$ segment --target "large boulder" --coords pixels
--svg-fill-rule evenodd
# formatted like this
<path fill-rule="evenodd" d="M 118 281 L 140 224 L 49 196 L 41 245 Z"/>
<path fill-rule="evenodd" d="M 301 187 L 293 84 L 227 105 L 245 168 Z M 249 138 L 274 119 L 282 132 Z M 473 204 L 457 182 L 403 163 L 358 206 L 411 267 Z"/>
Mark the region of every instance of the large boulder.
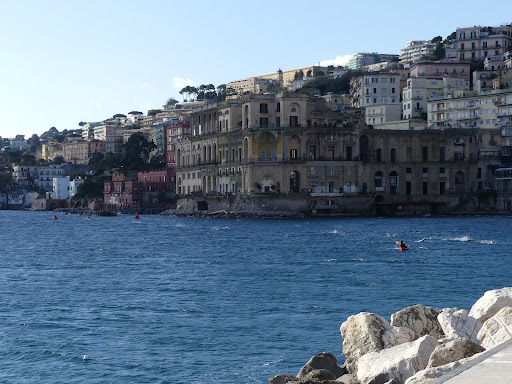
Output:
<path fill-rule="evenodd" d="M 462 364 L 461 362 L 457 361 L 449 364 L 438 367 L 434 367 L 419 371 L 414 375 L 406 380 L 404 384 L 426 384 L 435 382 L 439 378 L 444 375 L 448 373 Z"/>
<path fill-rule="evenodd" d="M 512 287 L 505 287 L 505 288 L 488 291 L 474 304 L 470 311 L 469 315 L 473 317 L 482 323 L 495 315 L 499 311 L 503 308 L 508 306 L 512 306 Z"/>
<path fill-rule="evenodd" d="M 391 324 L 392 326 L 409 328 L 414 331 L 416 339 L 425 335 L 430 335 L 438 339 L 443 338 L 444 334 L 441 326 L 437 318 L 437 317 L 441 312 L 441 310 L 430 306 L 425 306 L 421 304 L 410 306 L 400 311 L 393 313 L 391 317 Z"/>
<path fill-rule="evenodd" d="M 481 323 L 471 316 L 470 317 L 467 310 L 463 309 L 452 313 L 448 312 L 443 312 L 439 314 L 438 319 L 445 335 L 449 338 L 461 338 L 466 339 L 476 344 L 481 344 L 477 338 L 477 335 L 482 325 Z"/>
<path fill-rule="evenodd" d="M 360 384 L 356 377 L 354 375 L 350 374 L 346 374 L 342 376 L 341 376 L 335 381 L 336 383 L 347 384 Z"/>
<path fill-rule="evenodd" d="M 337 377 L 330 371 L 325 369 L 316 369 L 303 376 L 300 380 L 301 383 L 316 382 L 334 381 Z"/>
<path fill-rule="evenodd" d="M 270 379 L 269 380 L 269 384 L 285 384 L 291 382 L 297 382 L 300 380 L 296 377 L 291 375 L 284 374 L 280 374 L 275 376 Z"/>
<path fill-rule="evenodd" d="M 439 340 L 440 344 L 435 349 L 431 355 L 428 363 L 427 368 L 442 366 L 462 359 L 470 357 L 485 350 L 485 349 L 480 346 L 465 339 L 445 339 Z"/>
<path fill-rule="evenodd" d="M 484 323 L 477 336 L 483 347 L 487 349 L 491 349 L 500 344 L 512 338 L 512 307 L 504 307 L 491 318 Z"/>
<path fill-rule="evenodd" d="M 345 365 L 349 372 L 355 374 L 356 370 L 356 363 L 360 356 L 370 352 L 379 351 L 385 348 L 388 348 L 401 343 L 413 340 L 414 334 L 411 330 L 401 328 L 393 327 L 382 317 L 373 313 L 363 312 L 356 315 L 350 316 L 340 327 L 341 334 L 343 338 L 343 353 L 346 357 L 346 361 Z"/>
<path fill-rule="evenodd" d="M 359 358 L 357 365 L 357 378 L 361 384 L 384 384 L 390 380 L 395 379 L 402 383 L 417 372 L 424 369 L 427 365 L 430 356 L 439 342 L 432 336 L 426 335 L 414 341 L 403 344 L 376 352 L 367 353 Z"/>
<path fill-rule="evenodd" d="M 297 378 L 301 379 L 309 373 L 315 370 L 328 370 L 335 376 L 334 379 L 335 379 L 349 372 L 347 370 L 337 365 L 337 360 L 333 354 L 325 352 L 322 352 L 312 357 L 301 369 L 297 376 Z"/>

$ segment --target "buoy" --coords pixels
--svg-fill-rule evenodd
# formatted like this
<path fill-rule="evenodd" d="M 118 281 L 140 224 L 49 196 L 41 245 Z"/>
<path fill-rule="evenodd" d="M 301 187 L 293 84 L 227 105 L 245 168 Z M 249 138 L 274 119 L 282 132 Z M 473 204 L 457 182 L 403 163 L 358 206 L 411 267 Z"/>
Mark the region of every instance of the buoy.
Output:
<path fill-rule="evenodd" d="M 137 213 L 135 217 L 135 219 L 140 219 L 140 217 L 138 213 Z"/>
<path fill-rule="evenodd" d="M 83 358 L 83 360 L 88 360 L 89 358 L 89 356 L 88 355 L 84 355 Z"/>
<path fill-rule="evenodd" d="M 54 220 L 57 220 L 58 218 L 55 214 L 53 217 Z"/>

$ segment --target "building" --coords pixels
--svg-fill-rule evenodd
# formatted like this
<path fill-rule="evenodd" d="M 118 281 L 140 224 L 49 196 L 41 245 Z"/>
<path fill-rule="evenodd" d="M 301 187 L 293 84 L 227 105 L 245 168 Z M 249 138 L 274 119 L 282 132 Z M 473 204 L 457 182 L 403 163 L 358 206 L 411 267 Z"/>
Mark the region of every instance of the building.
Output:
<path fill-rule="evenodd" d="M 401 49 L 401 53 L 399 59 L 401 64 L 405 64 L 414 63 L 419 61 L 425 56 L 433 54 L 436 48 L 436 43 L 434 43 L 430 40 L 421 40 L 417 41 L 408 41 L 405 48 Z"/>
<path fill-rule="evenodd" d="M 512 46 L 512 25 L 502 25 L 495 27 L 485 27 L 477 26 L 466 28 L 457 28 L 456 33 L 456 45 L 459 60 L 483 60 L 488 57 L 503 55 L 507 51 L 511 50 Z"/>
<path fill-rule="evenodd" d="M 104 141 L 104 150 L 106 153 L 110 152 L 114 154 L 121 153 L 123 141 L 121 136 L 117 132 L 123 128 L 119 125 L 112 122 L 106 122 L 105 124 L 94 127 L 94 140 L 100 141 Z"/>
<path fill-rule="evenodd" d="M 176 166 L 176 143 L 181 141 L 186 138 L 190 137 L 191 132 L 190 129 L 190 124 L 185 122 L 181 122 L 175 125 L 167 127 L 166 136 L 167 137 L 166 142 L 167 147 L 166 150 L 166 160 L 167 168 L 174 170 Z M 175 184 L 175 180 L 173 180 L 174 185 Z"/>
<path fill-rule="evenodd" d="M 18 164 L 12 164 L 12 180 L 22 186 L 32 186 L 39 177 L 39 166 L 32 165 Z"/>
<path fill-rule="evenodd" d="M 402 104 L 403 118 L 406 119 L 425 116 L 427 108 L 427 101 L 432 98 L 439 97 L 447 97 L 457 90 L 470 90 L 470 67 L 468 63 L 432 62 L 420 62 L 413 65 L 410 69 L 406 85 L 402 90 L 403 100 Z"/>
<path fill-rule="evenodd" d="M 50 191 L 54 187 L 53 180 L 55 178 L 63 177 L 66 172 L 64 168 L 64 164 L 59 165 L 53 165 L 43 166 L 39 167 L 38 172 L 38 176 L 35 181 L 35 185 L 45 190 Z"/>
<path fill-rule="evenodd" d="M 226 87 L 227 90 L 232 90 L 232 94 L 228 94 L 227 99 L 239 98 L 247 93 L 256 94 L 269 93 L 268 86 L 274 83 L 278 83 L 283 89 L 293 85 L 293 81 L 298 77 L 302 78 L 305 77 L 309 78 L 323 74 L 324 75 L 328 75 L 328 67 L 316 65 L 282 71 L 280 69 L 276 72 L 250 77 L 246 79 L 229 82 Z"/>
<path fill-rule="evenodd" d="M 70 180 L 69 175 L 64 177 L 54 177 L 52 181 L 52 191 L 48 193 L 48 198 L 60 200 L 72 199 L 78 192 L 78 187 L 85 181 L 82 179 L 78 179 Z"/>
<path fill-rule="evenodd" d="M 62 148 L 62 144 L 58 142 L 50 142 L 42 144 L 42 149 L 41 158 L 47 161 L 51 161 L 55 159 L 56 157 L 61 156 L 63 155 Z"/>
<path fill-rule="evenodd" d="M 380 54 L 375 52 L 373 53 L 357 53 L 353 55 L 349 60 L 348 64 L 348 68 L 352 70 L 356 70 L 366 66 L 378 63 L 390 61 L 398 61 L 399 55 L 387 54 Z"/>
<path fill-rule="evenodd" d="M 363 107 L 387 104 L 400 104 L 400 82 L 401 76 L 399 73 L 389 72 L 376 73 L 373 72 L 367 73 L 360 77 L 355 77 L 351 79 L 350 86 L 350 101 L 352 107 Z"/>
<path fill-rule="evenodd" d="M 92 156 L 96 153 L 105 151 L 105 142 L 97 140 L 90 140 L 88 141 L 74 141 L 62 144 L 63 146 L 63 156 L 65 161 L 74 164 L 87 164 Z"/>

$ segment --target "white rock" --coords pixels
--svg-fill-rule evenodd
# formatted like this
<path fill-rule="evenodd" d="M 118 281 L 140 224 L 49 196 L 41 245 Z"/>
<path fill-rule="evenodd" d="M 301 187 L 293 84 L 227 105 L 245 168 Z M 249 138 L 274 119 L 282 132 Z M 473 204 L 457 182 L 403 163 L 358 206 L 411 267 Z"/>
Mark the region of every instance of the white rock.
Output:
<path fill-rule="evenodd" d="M 426 384 L 434 382 L 438 378 L 447 373 L 460 366 L 462 363 L 457 361 L 449 364 L 438 367 L 428 368 L 424 370 L 419 371 L 414 375 L 406 380 L 404 384 Z"/>
<path fill-rule="evenodd" d="M 462 359 L 470 357 L 485 350 L 484 348 L 465 339 L 445 339 L 443 340 L 439 340 L 440 344 L 435 349 L 431 355 L 428 363 L 427 368 L 442 366 Z"/>
<path fill-rule="evenodd" d="M 512 306 L 512 287 L 505 287 L 505 288 L 488 291 L 475 303 L 471 309 L 469 314 L 476 319 L 482 323 L 483 323 L 490 318 L 495 315 L 498 311 L 507 306 Z"/>
<path fill-rule="evenodd" d="M 491 349 L 500 344 L 512 338 L 512 307 L 504 307 L 491 318 L 486 321 L 483 325 L 477 336 L 483 347 L 487 349 Z"/>
<path fill-rule="evenodd" d="M 343 353 L 347 359 L 345 365 L 349 372 L 355 374 L 356 369 L 356 362 L 360 356 L 370 352 L 377 351 L 405 342 L 413 340 L 413 332 L 408 330 L 393 327 L 382 317 L 373 313 L 364 312 L 351 316 L 339 327 L 343 338 Z"/>
<path fill-rule="evenodd" d="M 445 312 L 440 313 L 438 317 L 439 323 L 440 323 L 444 333 L 449 338 L 461 338 L 466 339 L 476 344 L 480 344 L 477 335 L 482 325 L 481 323 L 474 318 L 470 316 L 467 310 L 462 309 L 453 313 Z"/>
<path fill-rule="evenodd" d="M 442 329 L 437 317 L 442 311 L 438 309 L 430 306 L 425 306 L 421 304 L 410 306 L 400 311 L 393 313 L 391 317 L 391 326 L 406 327 L 413 330 L 415 333 L 415 339 L 425 335 L 430 335 L 439 339 L 440 338 L 444 337 Z"/>
<path fill-rule="evenodd" d="M 426 368 L 430 355 L 438 344 L 437 340 L 433 336 L 426 335 L 419 339 L 377 352 L 368 353 L 360 357 L 357 364 L 357 378 L 361 384 L 366 384 L 374 382 L 384 382 L 395 379 L 402 383 L 417 372 Z"/>

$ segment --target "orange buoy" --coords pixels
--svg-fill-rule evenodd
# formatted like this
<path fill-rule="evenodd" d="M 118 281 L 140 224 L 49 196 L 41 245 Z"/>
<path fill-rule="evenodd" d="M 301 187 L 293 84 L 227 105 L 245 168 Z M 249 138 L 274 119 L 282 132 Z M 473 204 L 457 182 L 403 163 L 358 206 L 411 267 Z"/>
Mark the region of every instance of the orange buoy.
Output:
<path fill-rule="evenodd" d="M 55 214 L 53 217 L 54 220 L 57 220 L 58 218 Z"/>
<path fill-rule="evenodd" d="M 135 217 L 135 219 L 140 219 L 140 217 L 138 213 L 137 213 Z"/>

